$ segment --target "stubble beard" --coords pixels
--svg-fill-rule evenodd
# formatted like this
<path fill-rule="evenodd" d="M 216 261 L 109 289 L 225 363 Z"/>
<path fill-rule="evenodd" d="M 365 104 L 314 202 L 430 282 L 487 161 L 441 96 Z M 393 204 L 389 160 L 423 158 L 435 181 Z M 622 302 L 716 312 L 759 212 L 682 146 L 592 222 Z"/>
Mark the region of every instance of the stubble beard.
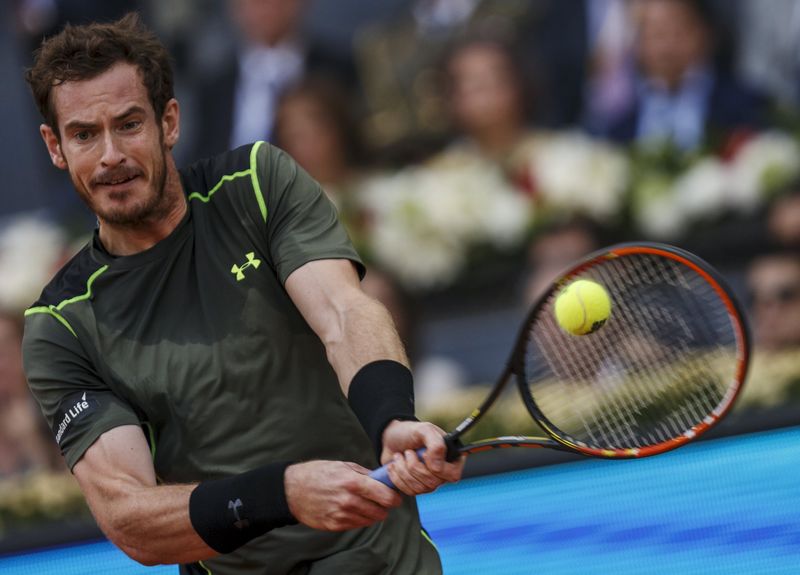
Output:
<path fill-rule="evenodd" d="M 135 228 L 147 223 L 157 221 L 167 215 L 172 208 L 173 200 L 166 192 L 167 176 L 168 178 L 166 152 L 162 144 L 160 157 L 154 167 L 153 190 L 148 196 L 132 205 L 115 209 L 104 209 L 93 200 L 88 192 L 84 190 L 76 179 L 72 178 L 73 183 L 81 198 L 89 208 L 101 221 L 113 226 L 121 228 Z M 130 192 L 114 192 L 110 197 L 114 200 L 123 200 Z"/>

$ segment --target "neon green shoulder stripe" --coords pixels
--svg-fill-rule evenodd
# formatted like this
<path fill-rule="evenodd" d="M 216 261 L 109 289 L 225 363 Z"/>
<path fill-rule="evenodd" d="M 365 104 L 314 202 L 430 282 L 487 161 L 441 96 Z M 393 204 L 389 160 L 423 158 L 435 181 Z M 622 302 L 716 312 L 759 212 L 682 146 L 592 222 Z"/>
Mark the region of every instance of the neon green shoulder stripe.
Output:
<path fill-rule="evenodd" d="M 51 315 L 55 318 L 67 328 L 73 336 L 77 338 L 77 334 L 71 326 L 63 316 L 56 311 L 50 307 L 44 306 L 40 306 L 27 309 L 24 314 L 27 318 L 27 316 L 39 313 L 43 313 Z"/>
<path fill-rule="evenodd" d="M 108 269 L 108 265 L 104 265 L 93 273 L 87 280 L 87 288 L 85 293 L 62 301 L 58 305 L 40 306 L 29 308 L 23 315 L 27 316 L 39 313 L 45 313 L 53 316 L 69 330 L 73 336 L 77 337 L 76 333 L 72 327 L 64 317 L 59 312 L 67 305 L 81 301 L 88 300 L 92 295 L 92 285 L 97 278 Z"/>
<path fill-rule="evenodd" d="M 198 564 L 206 571 L 207 575 L 213 575 L 211 571 L 203 562 L 204 561 L 198 561 Z"/>
<path fill-rule="evenodd" d="M 252 183 L 255 195 L 261 212 L 262 218 L 266 224 L 267 216 L 267 209 L 258 178 L 257 163 L 257 155 L 259 148 L 264 144 L 263 140 L 255 143 L 251 150 L 250 157 L 250 167 Z"/>
<path fill-rule="evenodd" d="M 108 269 L 108 265 L 104 265 L 93 273 L 87 280 L 87 290 L 84 294 L 62 301 L 54 308 L 59 311 L 63 309 L 66 305 L 89 299 L 92 295 L 92 285 L 96 279 L 98 277 Z"/>
<path fill-rule="evenodd" d="M 262 140 L 254 143 L 250 151 L 249 168 L 232 174 L 226 174 L 210 189 L 205 196 L 197 192 L 189 194 L 188 199 L 191 200 L 195 199 L 205 203 L 209 202 L 211 198 L 224 183 L 243 177 L 250 177 L 258 205 L 264 222 L 266 222 L 267 214 L 266 204 L 263 196 L 258 178 L 257 169 L 257 157 L 258 151 L 264 143 Z"/>
<path fill-rule="evenodd" d="M 226 182 L 233 180 L 240 177 L 245 177 L 251 174 L 251 169 L 241 171 L 230 174 L 224 175 L 216 185 L 209 190 L 206 196 L 204 196 L 197 192 L 191 193 L 188 197 L 189 200 L 196 199 L 206 203 L 210 200 L 211 196 Z"/>

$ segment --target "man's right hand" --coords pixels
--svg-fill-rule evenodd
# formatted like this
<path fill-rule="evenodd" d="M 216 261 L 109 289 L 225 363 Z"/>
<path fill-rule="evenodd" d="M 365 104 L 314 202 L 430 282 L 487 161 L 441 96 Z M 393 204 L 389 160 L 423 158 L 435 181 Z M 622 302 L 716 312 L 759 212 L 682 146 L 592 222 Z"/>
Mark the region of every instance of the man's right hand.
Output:
<path fill-rule="evenodd" d="M 390 509 L 399 506 L 402 500 L 397 492 L 369 477 L 369 470 L 355 463 L 332 461 L 313 461 L 288 466 L 284 476 L 286 498 L 291 512 L 299 522 L 315 529 L 331 531 L 340 531 L 367 526 L 385 519 Z"/>

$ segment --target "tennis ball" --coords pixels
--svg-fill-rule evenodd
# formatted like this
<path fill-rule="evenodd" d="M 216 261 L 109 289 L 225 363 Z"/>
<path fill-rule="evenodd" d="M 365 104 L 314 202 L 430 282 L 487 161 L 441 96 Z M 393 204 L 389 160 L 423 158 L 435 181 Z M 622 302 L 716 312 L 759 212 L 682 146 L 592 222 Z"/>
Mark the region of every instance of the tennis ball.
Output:
<path fill-rule="evenodd" d="M 571 283 L 560 292 L 555 301 L 555 315 L 559 325 L 567 332 L 574 335 L 584 335 L 592 333 L 599 329 L 606 321 L 610 315 L 611 307 L 610 297 L 605 289 L 598 283 L 588 280 L 578 280 Z"/>

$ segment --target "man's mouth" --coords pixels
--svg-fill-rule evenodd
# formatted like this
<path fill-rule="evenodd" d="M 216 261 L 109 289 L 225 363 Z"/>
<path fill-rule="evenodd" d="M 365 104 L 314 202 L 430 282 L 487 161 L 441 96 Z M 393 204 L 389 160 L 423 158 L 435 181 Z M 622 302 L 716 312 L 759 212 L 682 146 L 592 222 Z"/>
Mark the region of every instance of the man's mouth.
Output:
<path fill-rule="evenodd" d="M 114 189 L 123 187 L 139 177 L 139 174 L 126 174 L 124 175 L 119 175 L 112 177 L 108 177 L 98 178 L 96 181 L 96 186 Z"/>
<path fill-rule="evenodd" d="M 104 179 L 97 182 L 101 185 L 116 185 L 124 183 L 131 181 L 138 176 L 133 175 L 131 176 L 124 176 L 111 179 Z"/>
<path fill-rule="evenodd" d="M 130 181 L 137 176 L 133 176 L 131 177 L 125 177 L 107 181 L 103 182 L 104 185 L 115 185 L 123 183 Z"/>

